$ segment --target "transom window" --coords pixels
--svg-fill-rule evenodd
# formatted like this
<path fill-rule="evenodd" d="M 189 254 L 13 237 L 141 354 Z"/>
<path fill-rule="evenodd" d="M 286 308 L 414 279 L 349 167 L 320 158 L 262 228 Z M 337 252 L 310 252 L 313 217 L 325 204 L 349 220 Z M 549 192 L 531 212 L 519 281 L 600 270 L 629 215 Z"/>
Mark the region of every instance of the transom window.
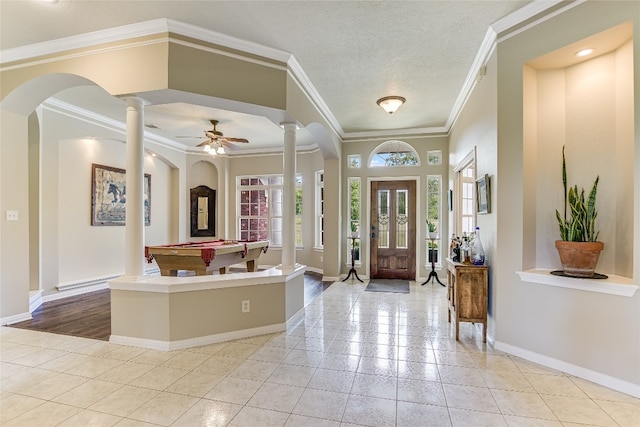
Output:
<path fill-rule="evenodd" d="M 372 153 L 369 163 L 369 167 L 394 167 L 417 166 L 419 165 L 419 158 L 417 153 L 413 147 L 405 142 L 397 140 L 390 140 L 378 146 Z"/>

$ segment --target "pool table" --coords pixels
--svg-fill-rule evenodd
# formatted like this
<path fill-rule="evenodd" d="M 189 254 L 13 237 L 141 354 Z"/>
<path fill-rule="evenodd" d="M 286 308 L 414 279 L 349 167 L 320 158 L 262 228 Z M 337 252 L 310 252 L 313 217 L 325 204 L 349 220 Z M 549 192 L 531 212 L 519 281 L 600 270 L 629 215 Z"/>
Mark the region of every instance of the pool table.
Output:
<path fill-rule="evenodd" d="M 149 264 L 155 259 L 162 276 L 177 276 L 178 270 L 194 271 L 196 275 L 210 275 L 216 270 L 221 274 L 226 274 L 229 266 L 246 261 L 247 271 L 253 272 L 257 271 L 257 261 L 261 253 L 266 253 L 270 242 L 265 240 L 257 241 L 213 240 L 211 241 L 197 242 L 145 247 L 145 256 Z"/>

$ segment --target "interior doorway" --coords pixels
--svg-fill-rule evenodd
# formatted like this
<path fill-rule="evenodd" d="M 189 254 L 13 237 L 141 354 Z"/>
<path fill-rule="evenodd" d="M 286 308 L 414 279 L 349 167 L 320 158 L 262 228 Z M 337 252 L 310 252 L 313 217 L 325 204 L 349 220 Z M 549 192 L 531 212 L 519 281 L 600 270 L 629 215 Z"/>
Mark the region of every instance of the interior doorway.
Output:
<path fill-rule="evenodd" d="M 370 226 L 370 278 L 374 278 L 415 280 L 416 268 L 416 182 L 411 180 L 404 181 L 371 181 Z"/>

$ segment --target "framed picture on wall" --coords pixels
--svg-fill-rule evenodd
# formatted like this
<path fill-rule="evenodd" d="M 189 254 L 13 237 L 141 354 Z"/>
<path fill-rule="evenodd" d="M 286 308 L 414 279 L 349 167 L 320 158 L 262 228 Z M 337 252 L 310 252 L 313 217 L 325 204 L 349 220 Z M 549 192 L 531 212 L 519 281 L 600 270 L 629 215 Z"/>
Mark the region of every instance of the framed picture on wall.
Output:
<path fill-rule="evenodd" d="M 96 226 L 125 225 L 126 189 L 126 170 L 97 164 L 92 164 L 92 172 L 91 225 Z M 151 174 L 144 174 L 144 217 L 145 225 L 150 225 L 150 208 Z"/>
<path fill-rule="evenodd" d="M 490 183 L 489 176 L 486 174 L 482 177 L 476 180 L 476 186 L 477 214 L 485 214 L 490 213 Z"/>

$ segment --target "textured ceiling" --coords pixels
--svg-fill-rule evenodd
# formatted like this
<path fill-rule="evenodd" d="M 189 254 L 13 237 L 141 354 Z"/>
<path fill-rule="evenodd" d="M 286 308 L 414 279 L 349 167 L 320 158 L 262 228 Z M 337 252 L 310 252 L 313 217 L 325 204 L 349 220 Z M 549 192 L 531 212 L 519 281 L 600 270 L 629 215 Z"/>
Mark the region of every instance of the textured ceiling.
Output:
<path fill-rule="evenodd" d="M 446 126 L 469 71 L 490 25 L 525 5 L 527 1 L 484 0 L 464 1 L 196 1 L 111 1 L 61 0 L 52 4 L 34 0 L 0 0 L 0 49 L 7 50 L 31 44 L 159 18 L 168 18 L 292 53 L 345 133 L 434 128 Z M 376 105 L 376 99 L 389 95 L 401 95 L 408 100 L 396 114 L 389 115 Z M 243 136 L 234 131 L 231 119 L 228 130 L 229 136 Z M 178 129 L 182 134 L 190 129 Z"/>

